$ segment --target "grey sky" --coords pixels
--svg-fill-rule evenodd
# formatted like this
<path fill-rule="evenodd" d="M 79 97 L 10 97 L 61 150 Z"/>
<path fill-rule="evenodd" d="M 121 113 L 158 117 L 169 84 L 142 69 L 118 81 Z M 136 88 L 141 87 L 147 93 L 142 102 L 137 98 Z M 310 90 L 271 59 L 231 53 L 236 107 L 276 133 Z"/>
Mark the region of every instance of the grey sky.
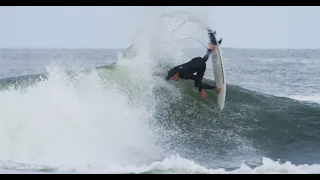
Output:
<path fill-rule="evenodd" d="M 213 28 L 217 30 L 219 36 L 224 38 L 223 45 L 227 47 L 252 48 L 320 48 L 320 38 L 317 36 L 320 31 L 320 26 L 317 22 L 320 12 L 320 7 L 221 7 L 111 7 L 103 6 L 105 7 L 0 7 L 0 48 L 124 48 L 130 45 L 138 29 L 142 27 L 143 22 L 156 10 L 166 11 L 187 9 L 195 11 L 200 9 L 205 14 L 211 18 L 211 24 Z"/>

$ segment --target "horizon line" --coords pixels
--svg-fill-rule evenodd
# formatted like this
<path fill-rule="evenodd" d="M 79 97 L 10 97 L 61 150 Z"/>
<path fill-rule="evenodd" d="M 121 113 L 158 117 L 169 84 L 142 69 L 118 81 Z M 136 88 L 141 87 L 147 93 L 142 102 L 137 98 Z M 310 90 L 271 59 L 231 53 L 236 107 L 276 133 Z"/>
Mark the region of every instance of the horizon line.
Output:
<path fill-rule="evenodd" d="M 60 48 L 48 47 L 22 47 L 16 48 L 18 47 L 6 48 L 1 48 L 0 46 L 0 50 L 124 50 L 128 48 L 129 47 L 125 48 L 103 48 L 104 47 L 98 48 L 86 48 L 78 47 L 80 48 L 72 47 L 64 47 Z M 241 47 L 221 47 L 221 48 L 226 49 L 230 49 L 247 50 L 320 50 L 320 48 L 259 48 Z M 185 48 L 188 49 L 202 49 L 200 48 Z"/>

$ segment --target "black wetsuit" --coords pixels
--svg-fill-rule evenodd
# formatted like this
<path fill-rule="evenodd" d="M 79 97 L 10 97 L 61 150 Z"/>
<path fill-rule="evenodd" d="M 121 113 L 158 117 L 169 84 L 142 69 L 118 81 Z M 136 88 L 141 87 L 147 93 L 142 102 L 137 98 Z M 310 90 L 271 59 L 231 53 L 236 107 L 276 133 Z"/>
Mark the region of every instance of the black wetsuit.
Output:
<path fill-rule="evenodd" d="M 206 70 L 206 61 L 207 61 L 209 57 L 211 52 L 210 53 L 209 49 L 204 57 L 197 57 L 188 62 L 175 67 L 169 71 L 167 76 L 165 80 L 169 80 L 171 75 L 176 72 L 180 73 L 179 74 L 179 78 L 186 79 L 191 79 L 195 81 L 195 86 L 198 87 L 199 91 L 202 91 L 202 89 L 207 89 L 212 90 L 216 88 L 217 87 L 213 86 L 203 83 L 202 82 L 203 77 Z M 196 73 L 196 75 L 193 74 Z"/>

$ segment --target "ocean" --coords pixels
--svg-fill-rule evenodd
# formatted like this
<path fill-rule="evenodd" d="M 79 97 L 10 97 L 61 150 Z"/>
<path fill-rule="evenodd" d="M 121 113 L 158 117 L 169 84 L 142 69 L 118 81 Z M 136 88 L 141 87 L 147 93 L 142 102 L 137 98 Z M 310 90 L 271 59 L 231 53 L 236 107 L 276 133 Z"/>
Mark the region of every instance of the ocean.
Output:
<path fill-rule="evenodd" d="M 50 49 L 36 50 L 0 49 L 0 88 L 1 134 L 0 173 L 320 173 L 320 141 L 320 107 L 319 103 L 320 77 L 320 50 L 268 50 L 223 48 L 228 86 L 224 111 L 218 111 L 215 104 L 215 93 L 207 91 L 207 99 L 199 98 L 197 91 L 192 82 L 184 81 L 166 83 L 164 79 L 165 72 L 151 75 L 146 63 L 137 63 L 132 60 L 119 59 L 119 54 L 126 50 L 88 49 L 84 50 Z M 206 78 L 210 80 L 212 68 L 208 66 Z M 118 62 L 113 64 L 117 58 Z"/>
<path fill-rule="evenodd" d="M 205 90 L 208 98 L 201 98 L 192 81 L 183 80 L 166 82 L 164 77 L 169 69 L 194 58 L 205 54 L 204 42 L 208 39 L 206 29 L 187 14 L 188 21 L 184 21 L 186 12 L 163 15 L 168 21 L 152 20 L 143 27 L 128 49 L 0 49 L 0 173 L 115 173 L 130 174 L 187 173 L 198 174 L 289 173 L 320 174 L 320 49 L 241 49 L 224 47 L 223 41 L 221 47 L 224 61 L 227 86 L 225 108 L 220 112 L 215 101 L 217 97 L 215 91 Z M 211 61 L 208 61 L 204 82 L 215 84 Z"/>

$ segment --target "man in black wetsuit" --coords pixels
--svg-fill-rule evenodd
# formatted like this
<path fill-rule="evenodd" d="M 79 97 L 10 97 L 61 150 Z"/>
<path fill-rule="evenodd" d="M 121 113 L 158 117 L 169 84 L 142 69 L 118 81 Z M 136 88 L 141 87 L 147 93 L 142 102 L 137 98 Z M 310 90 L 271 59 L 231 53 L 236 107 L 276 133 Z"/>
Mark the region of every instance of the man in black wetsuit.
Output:
<path fill-rule="evenodd" d="M 221 88 L 213 86 L 203 83 L 202 82 L 203 77 L 206 70 L 206 63 L 212 51 L 215 47 L 215 45 L 211 43 L 210 45 L 210 49 L 208 49 L 204 57 L 197 57 L 188 62 L 175 67 L 173 69 L 169 70 L 166 80 L 170 80 L 169 79 L 178 81 L 180 79 L 178 78 L 186 79 L 190 79 L 195 81 L 195 85 L 199 90 L 199 94 L 201 97 L 205 97 L 206 95 L 203 89 L 207 89 L 211 90 L 215 89 L 217 93 L 220 93 L 221 89 Z M 196 73 L 196 75 L 193 74 Z"/>

